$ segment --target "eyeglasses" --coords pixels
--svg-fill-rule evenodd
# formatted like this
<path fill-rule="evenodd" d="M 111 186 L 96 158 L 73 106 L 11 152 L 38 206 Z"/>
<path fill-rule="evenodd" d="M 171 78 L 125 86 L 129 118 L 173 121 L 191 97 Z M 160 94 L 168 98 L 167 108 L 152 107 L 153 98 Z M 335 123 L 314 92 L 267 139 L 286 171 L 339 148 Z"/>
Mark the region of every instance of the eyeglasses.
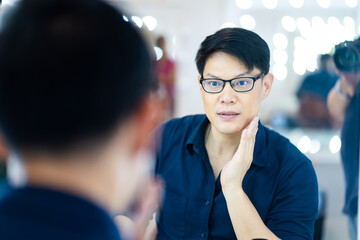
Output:
<path fill-rule="evenodd" d="M 203 78 L 200 79 L 200 82 L 205 92 L 210 93 L 219 93 L 224 89 L 226 81 L 227 82 L 229 82 L 234 91 L 239 92 L 245 92 L 250 91 L 253 89 L 255 81 L 263 77 L 265 73 L 261 73 L 256 77 L 238 77 L 228 80 L 227 80 L 212 78 L 205 79 Z"/>

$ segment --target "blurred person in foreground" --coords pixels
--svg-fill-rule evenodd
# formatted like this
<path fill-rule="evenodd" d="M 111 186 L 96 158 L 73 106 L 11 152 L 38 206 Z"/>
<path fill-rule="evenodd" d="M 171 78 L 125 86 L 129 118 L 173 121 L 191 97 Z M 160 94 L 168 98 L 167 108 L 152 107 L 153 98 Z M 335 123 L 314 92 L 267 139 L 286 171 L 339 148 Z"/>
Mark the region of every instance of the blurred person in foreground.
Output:
<path fill-rule="evenodd" d="M 336 46 L 334 58 L 338 73 L 340 77 L 334 87 L 330 92 L 327 101 L 329 111 L 333 118 L 342 123 L 341 138 L 341 158 L 343 166 L 346 186 L 345 193 L 345 203 L 343 211 L 349 217 L 349 232 L 352 240 L 358 239 L 357 238 L 358 204 L 359 163 L 360 126 L 360 42 L 360 38 L 351 42 L 347 41 Z"/>
<path fill-rule="evenodd" d="M 152 115 L 157 112 L 148 95 L 153 84 L 152 61 L 145 42 L 132 24 L 123 20 L 121 12 L 100 0 L 25 0 L 19 2 L 8 17 L 0 32 L 0 129 L 11 152 L 7 162 L 9 178 L 15 187 L 0 202 L 0 239 L 8 240 L 31 239 L 43 240 L 72 239 L 116 240 L 122 238 L 112 218 L 115 214 L 126 213 L 132 208 L 140 223 L 141 216 L 148 220 L 143 203 L 158 195 L 155 183 L 149 183 L 152 165 L 144 155 L 146 145 L 145 140 L 154 125 Z M 143 212 L 136 212 L 139 206 Z M 142 231 L 140 224 L 136 231 Z"/>
<path fill-rule="evenodd" d="M 314 224 L 318 214 L 318 189 L 316 176 L 311 161 L 284 137 L 262 125 L 257 116 L 262 101 L 266 99 L 270 93 L 274 77 L 269 71 L 270 53 L 267 43 L 255 33 L 241 28 L 225 28 L 207 37 L 201 44 L 196 56 L 196 62 L 199 73 L 198 86 L 204 105 L 206 115 L 201 114 L 170 120 L 162 125 L 162 130 L 157 137 L 161 140 L 157 150 L 156 174 L 165 180 L 164 200 L 157 221 L 158 239 L 269 239 L 287 239 L 292 240 L 313 238 Z"/>
<path fill-rule="evenodd" d="M 331 89 L 335 84 L 338 78 L 335 71 L 335 67 L 333 59 L 331 55 L 327 54 L 320 55 L 319 64 L 319 69 L 317 72 L 307 75 L 301 84 L 297 92 L 297 96 L 299 100 L 300 104 L 298 115 L 296 121 L 301 127 L 310 128 L 318 128 L 327 129 L 331 128 L 333 124 L 326 103 L 328 94 Z"/>

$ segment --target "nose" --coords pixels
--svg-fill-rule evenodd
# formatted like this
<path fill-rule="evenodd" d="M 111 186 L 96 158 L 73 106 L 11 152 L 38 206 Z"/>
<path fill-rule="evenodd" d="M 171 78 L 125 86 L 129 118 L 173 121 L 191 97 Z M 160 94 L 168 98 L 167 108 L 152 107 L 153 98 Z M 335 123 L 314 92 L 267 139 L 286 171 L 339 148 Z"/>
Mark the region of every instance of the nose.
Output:
<path fill-rule="evenodd" d="M 223 104 L 232 104 L 236 103 L 236 94 L 235 90 L 233 90 L 229 82 L 226 82 L 224 88 L 220 94 L 220 102 Z"/>

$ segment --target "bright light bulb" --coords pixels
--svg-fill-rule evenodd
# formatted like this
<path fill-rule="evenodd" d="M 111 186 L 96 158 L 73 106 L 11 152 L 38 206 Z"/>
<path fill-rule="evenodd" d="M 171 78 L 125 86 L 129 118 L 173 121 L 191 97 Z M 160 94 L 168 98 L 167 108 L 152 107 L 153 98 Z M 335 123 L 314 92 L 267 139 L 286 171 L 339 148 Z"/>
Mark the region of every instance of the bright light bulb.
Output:
<path fill-rule="evenodd" d="M 241 9 L 247 9 L 251 8 L 252 4 L 252 0 L 236 0 L 235 2 L 237 6 Z"/>
<path fill-rule="evenodd" d="M 293 68 L 295 73 L 299 75 L 301 75 L 305 74 L 306 70 L 306 64 L 305 64 L 301 61 L 295 60 L 293 64 Z"/>
<path fill-rule="evenodd" d="M 296 8 L 300 8 L 303 7 L 304 1 L 305 0 L 289 0 L 290 3 L 292 7 Z"/>
<path fill-rule="evenodd" d="M 255 28 L 256 24 L 256 22 L 253 16 L 249 15 L 244 15 L 240 17 L 240 23 L 241 27 L 242 27 L 249 30 L 253 30 Z"/>
<path fill-rule="evenodd" d="M 298 142 L 297 146 L 299 150 L 303 153 L 307 153 L 310 149 L 311 145 L 311 139 L 307 136 L 302 136 Z"/>
<path fill-rule="evenodd" d="M 143 21 L 149 30 L 149 31 L 153 31 L 156 28 L 157 24 L 157 20 L 152 16 L 146 16 L 142 18 Z"/>
<path fill-rule="evenodd" d="M 288 56 L 286 51 L 282 49 L 275 49 L 273 52 L 273 58 L 275 62 L 275 63 L 284 65 L 286 64 L 288 60 Z"/>
<path fill-rule="evenodd" d="M 297 26 L 299 30 L 301 35 L 305 38 L 309 38 L 311 35 L 311 26 L 310 21 L 303 17 L 301 17 L 297 19 Z"/>
<path fill-rule="evenodd" d="M 286 66 L 281 64 L 275 64 L 273 68 L 273 71 L 275 79 L 282 81 L 286 79 L 288 73 L 287 70 Z"/>
<path fill-rule="evenodd" d="M 296 22 L 293 17 L 288 16 L 284 16 L 282 19 L 282 25 L 285 30 L 289 32 L 294 32 L 296 29 Z"/>
<path fill-rule="evenodd" d="M 220 27 L 223 28 L 232 28 L 237 26 L 233 23 L 231 22 L 227 22 L 225 23 Z"/>
<path fill-rule="evenodd" d="M 122 16 L 124 21 L 128 22 L 129 21 L 127 17 L 124 15 Z"/>
<path fill-rule="evenodd" d="M 156 59 L 157 61 L 161 59 L 163 55 L 163 53 L 162 49 L 158 47 L 154 47 L 154 50 L 156 55 Z"/>
<path fill-rule="evenodd" d="M 320 151 L 321 147 L 321 144 L 319 140 L 315 139 L 314 139 L 310 141 L 312 142 L 311 143 L 309 151 L 310 153 L 315 154 Z"/>
<path fill-rule="evenodd" d="M 272 9 L 276 8 L 278 4 L 278 1 L 276 0 L 262 0 L 262 3 L 265 8 Z"/>
<path fill-rule="evenodd" d="M 335 154 L 339 152 L 341 148 L 341 138 L 340 140 L 339 136 L 336 135 L 332 137 L 329 143 L 329 149 L 331 153 Z"/>
<path fill-rule="evenodd" d="M 358 2 L 357 0 L 345 0 L 345 2 L 347 5 L 347 6 L 351 8 L 355 8 L 357 6 Z"/>
<path fill-rule="evenodd" d="M 320 7 L 325 8 L 329 8 L 331 4 L 331 0 L 317 0 L 318 3 Z"/>
<path fill-rule="evenodd" d="M 288 45 L 288 40 L 284 34 L 280 33 L 275 33 L 273 36 L 273 42 L 275 47 L 281 49 L 286 49 Z"/>
<path fill-rule="evenodd" d="M 143 24 L 143 22 L 141 18 L 137 16 L 132 16 L 131 18 L 138 27 L 141 28 Z"/>

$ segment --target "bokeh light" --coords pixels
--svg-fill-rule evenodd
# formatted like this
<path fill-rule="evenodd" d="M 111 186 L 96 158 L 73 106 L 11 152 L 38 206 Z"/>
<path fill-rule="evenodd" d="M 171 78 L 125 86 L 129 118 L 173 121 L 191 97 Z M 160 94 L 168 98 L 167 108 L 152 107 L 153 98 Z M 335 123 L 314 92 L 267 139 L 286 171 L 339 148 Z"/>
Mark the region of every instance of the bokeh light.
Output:
<path fill-rule="evenodd" d="M 290 5 L 295 8 L 299 8 L 303 7 L 304 1 L 305 0 L 289 0 Z"/>
<path fill-rule="evenodd" d="M 317 0 L 318 3 L 320 7 L 325 8 L 329 8 L 331 5 L 331 0 Z"/>
<path fill-rule="evenodd" d="M 141 18 L 137 16 L 132 16 L 131 18 L 136 25 L 140 28 L 142 27 L 143 23 L 143 22 Z"/>
<path fill-rule="evenodd" d="M 157 61 L 161 59 L 163 55 L 163 53 L 162 49 L 158 47 L 154 47 L 154 50 L 156 55 L 156 59 Z"/>
<path fill-rule="evenodd" d="M 335 154 L 339 152 L 341 148 L 341 140 L 339 136 L 336 135 L 332 137 L 329 143 L 329 149 L 331 153 Z"/>
<path fill-rule="evenodd" d="M 296 29 L 296 22 L 294 18 L 289 16 L 284 16 L 282 19 L 282 25 L 285 30 L 289 32 L 294 32 Z"/>
<path fill-rule="evenodd" d="M 222 24 L 221 28 L 229 28 L 236 27 L 236 25 L 232 22 L 224 22 L 226 23 Z"/>
<path fill-rule="evenodd" d="M 275 63 L 285 65 L 287 63 L 288 59 L 288 55 L 286 51 L 282 49 L 275 49 L 273 52 L 273 58 L 275 62 Z"/>
<path fill-rule="evenodd" d="M 275 47 L 279 49 L 286 49 L 288 45 L 288 40 L 286 36 L 284 34 L 280 33 L 275 33 L 273 36 L 273 42 Z"/>
<path fill-rule="evenodd" d="M 358 0 L 345 0 L 345 4 L 346 3 L 348 7 L 353 8 L 355 8 L 357 6 L 358 2 Z"/>
<path fill-rule="evenodd" d="M 276 0 L 262 0 L 262 3 L 265 8 L 270 9 L 275 9 L 277 7 L 278 3 L 278 1 Z"/>
<path fill-rule="evenodd" d="M 252 4 L 252 0 L 236 0 L 235 2 L 237 6 L 241 9 L 247 9 L 251 8 Z"/>
<path fill-rule="evenodd" d="M 281 81 L 286 79 L 288 73 L 287 70 L 286 66 L 281 64 L 275 64 L 273 68 L 273 72 L 275 79 L 279 80 Z"/>
<path fill-rule="evenodd" d="M 308 136 L 304 135 L 306 136 L 302 136 L 298 142 L 297 146 L 300 151 L 305 154 L 306 153 L 310 150 L 311 144 L 311 140 Z"/>
<path fill-rule="evenodd" d="M 321 147 L 321 145 L 320 141 L 316 139 L 312 139 L 311 142 L 309 152 L 313 154 L 315 154 L 320 151 Z"/>
<path fill-rule="evenodd" d="M 142 18 L 142 20 L 149 30 L 149 31 L 153 31 L 156 28 L 157 24 L 157 20 L 152 16 L 146 16 Z"/>
<path fill-rule="evenodd" d="M 240 23 L 241 27 L 242 27 L 249 30 L 253 30 L 255 28 L 256 24 L 256 22 L 253 16 L 249 15 L 244 15 L 240 17 Z"/>

